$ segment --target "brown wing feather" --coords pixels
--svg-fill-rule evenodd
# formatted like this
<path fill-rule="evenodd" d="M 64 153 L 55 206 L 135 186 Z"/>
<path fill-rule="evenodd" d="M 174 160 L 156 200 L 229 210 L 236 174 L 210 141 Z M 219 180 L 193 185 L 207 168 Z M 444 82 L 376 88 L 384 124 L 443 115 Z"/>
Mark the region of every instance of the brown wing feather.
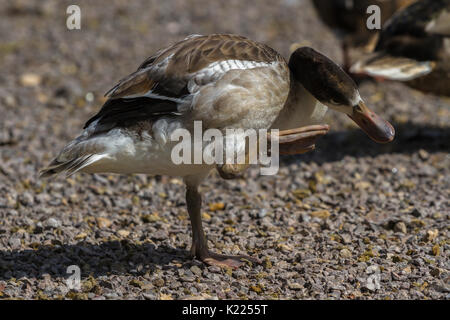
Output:
<path fill-rule="evenodd" d="M 125 78 L 119 81 L 117 85 L 108 91 L 105 95 L 112 98 L 117 98 L 127 96 L 142 94 L 152 89 L 155 84 L 155 81 L 148 77 L 146 73 L 141 70 L 138 70 Z"/>
<path fill-rule="evenodd" d="M 124 97 L 131 94 L 144 94 L 155 87 L 161 87 L 160 81 L 168 87 L 165 91 L 171 97 L 177 97 L 190 78 L 190 74 L 200 70 L 206 67 L 213 62 L 227 60 L 246 60 L 258 62 L 268 62 L 284 60 L 275 50 L 263 44 L 251 40 L 242 36 L 222 34 L 213 34 L 215 35 L 189 37 L 167 48 L 160 51 L 146 60 L 139 66 L 138 70 L 120 81 L 117 85 L 107 92 L 106 96 L 112 98 L 117 98 Z M 176 83 L 173 87 L 175 92 L 171 92 L 171 82 Z M 166 66 L 163 62 L 170 57 Z M 164 67 L 157 68 L 160 65 L 164 65 Z"/>
<path fill-rule="evenodd" d="M 123 98 L 115 99 L 111 99 L 107 100 L 98 113 L 86 122 L 83 128 L 87 128 L 94 121 L 98 120 L 101 125 L 107 124 L 118 125 L 116 126 L 128 125 L 131 121 L 135 121 L 149 119 L 165 115 L 177 115 L 177 104 L 174 102 L 165 100 L 148 98 L 149 97 L 138 97 L 140 98 L 122 99 Z M 111 126 L 98 126 L 97 131 L 101 131 L 110 127 Z"/>
<path fill-rule="evenodd" d="M 200 70 L 206 67 L 210 64 L 214 62 L 226 60 L 245 60 L 259 62 L 267 62 L 278 61 L 283 59 L 275 50 L 263 44 L 251 40 L 242 36 L 234 35 L 224 35 L 217 34 L 213 35 L 194 37 L 180 43 L 168 66 L 168 73 L 176 75 L 179 74 L 192 73 Z"/>
<path fill-rule="evenodd" d="M 259 62 L 285 61 L 276 51 L 267 46 L 238 35 L 227 35 L 215 34 L 206 36 L 191 36 L 165 49 L 161 50 L 144 61 L 135 72 L 124 78 L 104 95 L 109 98 L 98 113 L 85 124 L 85 128 L 94 121 L 98 119 L 103 123 L 121 120 L 134 119 L 140 116 L 145 117 L 155 116 L 163 114 L 174 114 L 177 110 L 177 104 L 172 98 L 181 99 L 190 93 L 187 88 L 188 83 L 194 73 L 217 61 L 232 60 L 243 60 Z M 143 96 L 150 92 L 151 96 Z"/>

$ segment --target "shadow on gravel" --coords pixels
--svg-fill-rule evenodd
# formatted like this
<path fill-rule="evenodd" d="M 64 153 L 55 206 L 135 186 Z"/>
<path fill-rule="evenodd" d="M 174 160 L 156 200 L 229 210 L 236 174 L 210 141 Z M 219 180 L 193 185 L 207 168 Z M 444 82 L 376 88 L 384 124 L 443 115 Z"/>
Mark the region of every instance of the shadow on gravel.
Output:
<path fill-rule="evenodd" d="M 80 242 L 74 245 L 37 246 L 35 250 L 31 249 L 19 251 L 0 251 L 0 280 L 8 280 L 13 277 L 19 279 L 23 277 L 31 278 L 42 278 L 45 273 L 54 278 L 59 277 L 68 278 L 72 273 L 67 273 L 67 266 L 76 265 L 81 269 L 81 277 L 85 278 L 91 275 L 95 277 L 106 275 L 119 275 L 128 274 L 136 276 L 143 275 L 156 269 L 156 264 L 166 269 L 177 268 L 169 263 L 190 264 L 189 251 L 169 247 L 162 245 L 158 247 L 149 243 L 137 245 L 126 240 L 105 242 L 97 245 L 84 242 Z"/>
<path fill-rule="evenodd" d="M 386 144 L 378 144 L 369 139 L 362 130 L 358 129 L 343 131 L 331 132 L 317 141 L 316 150 L 313 152 L 298 156 L 284 156 L 281 161 L 287 164 L 299 161 L 322 163 L 342 160 L 345 156 L 356 157 L 373 157 L 382 154 L 392 154 L 396 153 L 411 154 L 422 149 L 430 153 L 437 152 L 450 152 L 450 127 L 437 127 L 410 123 L 398 124 L 392 123 L 396 131 L 396 136 L 393 142 Z"/>

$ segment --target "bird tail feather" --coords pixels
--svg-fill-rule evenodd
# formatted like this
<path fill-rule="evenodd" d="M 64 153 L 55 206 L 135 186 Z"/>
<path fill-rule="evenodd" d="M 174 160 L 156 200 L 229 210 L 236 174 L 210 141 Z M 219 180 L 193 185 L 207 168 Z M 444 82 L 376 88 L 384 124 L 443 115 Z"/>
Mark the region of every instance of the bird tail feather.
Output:
<path fill-rule="evenodd" d="M 39 174 L 39 178 L 48 178 L 52 176 L 62 174 L 60 173 L 65 173 L 65 177 L 69 177 L 87 166 L 92 164 L 92 163 L 96 162 L 104 157 L 104 155 L 94 154 L 87 154 L 89 155 L 84 155 L 70 160 L 61 162 L 57 158 L 52 161 L 47 168 L 41 170 Z"/>

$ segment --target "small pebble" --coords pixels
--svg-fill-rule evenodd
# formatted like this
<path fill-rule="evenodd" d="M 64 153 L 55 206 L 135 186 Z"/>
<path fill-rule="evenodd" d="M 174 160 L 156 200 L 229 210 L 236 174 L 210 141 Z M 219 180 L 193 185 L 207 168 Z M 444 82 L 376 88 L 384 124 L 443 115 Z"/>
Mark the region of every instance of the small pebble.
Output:
<path fill-rule="evenodd" d="M 407 228 L 404 222 L 397 222 L 394 227 L 394 231 L 398 232 L 407 233 Z"/>
<path fill-rule="evenodd" d="M 61 222 L 58 220 L 54 218 L 50 218 L 46 220 L 45 225 L 47 227 L 53 228 L 57 228 L 61 226 Z"/>
<path fill-rule="evenodd" d="M 351 251 L 345 248 L 341 250 L 340 253 L 341 257 L 346 258 L 351 258 L 352 256 L 352 255 Z"/>

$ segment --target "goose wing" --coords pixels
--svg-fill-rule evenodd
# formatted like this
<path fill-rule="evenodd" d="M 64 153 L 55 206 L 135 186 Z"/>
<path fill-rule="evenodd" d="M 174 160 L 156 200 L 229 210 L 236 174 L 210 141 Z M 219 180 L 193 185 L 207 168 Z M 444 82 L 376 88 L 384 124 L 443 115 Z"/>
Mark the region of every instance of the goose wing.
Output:
<path fill-rule="evenodd" d="M 161 50 L 144 61 L 137 70 L 121 80 L 105 94 L 108 99 L 97 114 L 86 122 L 85 128 L 95 121 L 99 124 L 108 124 L 170 114 L 179 115 L 189 110 L 192 103 L 193 96 L 202 86 L 218 80 L 227 72 L 234 69 L 249 69 L 279 61 L 285 61 L 276 51 L 267 46 L 238 35 L 212 35 L 206 36 L 192 35 L 169 47 Z"/>

